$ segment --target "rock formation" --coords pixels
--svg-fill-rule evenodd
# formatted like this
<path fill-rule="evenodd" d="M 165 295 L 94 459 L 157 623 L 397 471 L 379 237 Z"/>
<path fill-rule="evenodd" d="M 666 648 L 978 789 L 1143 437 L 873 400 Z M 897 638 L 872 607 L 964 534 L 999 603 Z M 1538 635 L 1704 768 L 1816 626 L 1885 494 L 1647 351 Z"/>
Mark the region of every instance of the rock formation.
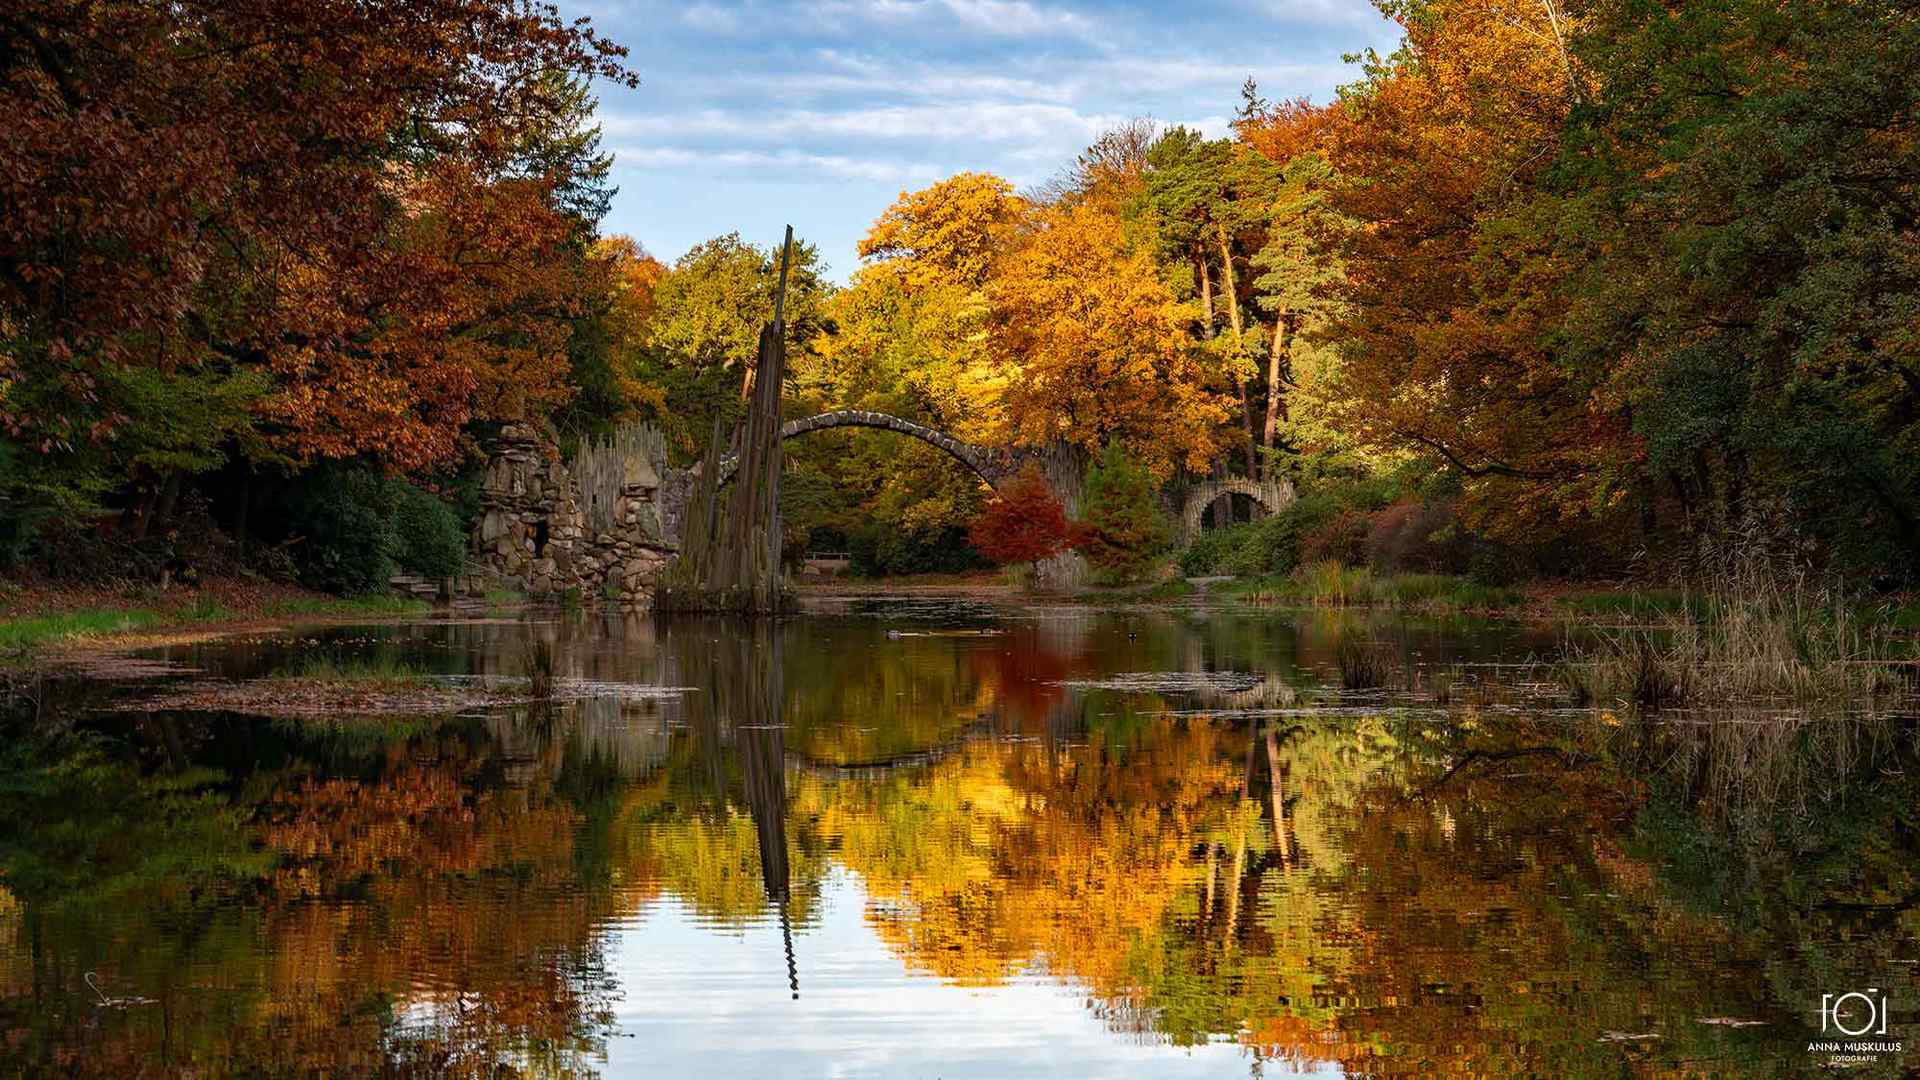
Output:
<path fill-rule="evenodd" d="M 622 430 L 607 444 L 588 444 L 570 463 L 562 460 L 552 431 L 511 423 L 501 430 L 487 467 L 472 545 L 476 563 L 502 584 L 538 598 L 575 593 L 584 603 L 611 602 L 635 606 L 651 605 L 658 573 L 675 551 L 655 502 L 661 485 L 657 436 L 637 426 Z M 584 492 L 581 474 L 590 480 Z"/>

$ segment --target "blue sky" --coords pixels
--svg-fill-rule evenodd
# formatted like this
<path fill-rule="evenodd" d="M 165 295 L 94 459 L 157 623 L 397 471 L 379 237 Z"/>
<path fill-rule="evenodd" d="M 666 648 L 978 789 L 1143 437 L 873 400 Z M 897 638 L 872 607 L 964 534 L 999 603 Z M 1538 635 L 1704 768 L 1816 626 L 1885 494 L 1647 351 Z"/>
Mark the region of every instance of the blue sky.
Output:
<path fill-rule="evenodd" d="M 559 0 L 565 15 L 590 15 L 599 29 L 628 47 L 641 88 L 598 87 L 605 146 L 615 154 L 618 195 L 604 229 L 627 233 L 668 262 L 702 239 L 732 231 L 765 246 L 777 241 L 784 223 L 819 245 L 832 277 L 843 281 L 856 265 L 855 244 L 875 217 L 900 194 L 963 170 L 993 171 L 1021 186 L 1045 180 L 1112 124 L 1140 115 L 1223 134 L 1243 80 L 1253 74 L 1269 99 L 1305 95 L 1322 102 L 1355 76 L 1342 54 L 1392 47 L 1399 33 L 1364 0 L 1229 0 L 1225 2 L 1072 4 L 1033 0 L 823 0 L 663 3 L 647 0 Z"/>

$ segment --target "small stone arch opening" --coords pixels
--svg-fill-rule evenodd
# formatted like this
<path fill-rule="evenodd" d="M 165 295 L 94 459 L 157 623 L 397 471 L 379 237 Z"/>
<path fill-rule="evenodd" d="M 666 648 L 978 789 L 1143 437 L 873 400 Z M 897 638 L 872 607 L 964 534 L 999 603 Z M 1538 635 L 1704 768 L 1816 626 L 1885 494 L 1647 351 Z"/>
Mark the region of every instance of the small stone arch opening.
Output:
<path fill-rule="evenodd" d="M 1202 520 L 1211 506 L 1223 498 L 1234 500 L 1225 505 L 1234 506 L 1238 496 L 1244 498 L 1249 520 L 1258 520 L 1283 509 L 1293 501 L 1295 493 L 1291 482 L 1284 479 L 1258 481 L 1240 477 L 1229 477 L 1219 480 L 1209 480 L 1196 485 L 1188 491 L 1181 509 L 1182 539 L 1189 543 L 1201 533 Z"/>

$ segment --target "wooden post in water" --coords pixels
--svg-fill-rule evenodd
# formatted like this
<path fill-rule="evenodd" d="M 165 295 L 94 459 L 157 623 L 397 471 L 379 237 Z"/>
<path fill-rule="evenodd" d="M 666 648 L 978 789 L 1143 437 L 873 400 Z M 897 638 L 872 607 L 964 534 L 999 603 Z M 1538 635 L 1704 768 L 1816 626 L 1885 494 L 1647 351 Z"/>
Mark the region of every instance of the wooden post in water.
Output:
<path fill-rule="evenodd" d="M 686 510 L 680 557 L 665 571 L 655 605 L 663 610 L 777 613 L 791 600 L 782 571 L 779 493 L 782 467 L 781 406 L 785 364 L 784 300 L 792 255 L 793 229 L 788 225 L 783 243 L 773 319 L 761 331 L 748 411 L 737 432 L 738 462 L 724 515 L 720 511 L 719 470 L 724 451 L 717 428 Z"/>

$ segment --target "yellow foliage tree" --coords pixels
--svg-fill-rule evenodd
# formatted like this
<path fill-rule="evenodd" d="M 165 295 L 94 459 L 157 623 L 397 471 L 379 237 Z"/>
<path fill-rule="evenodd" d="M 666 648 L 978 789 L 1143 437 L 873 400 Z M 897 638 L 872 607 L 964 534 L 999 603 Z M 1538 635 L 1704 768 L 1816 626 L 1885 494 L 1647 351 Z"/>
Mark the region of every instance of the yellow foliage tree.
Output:
<path fill-rule="evenodd" d="M 990 355 L 1004 378 L 1000 436 L 1019 445 L 1043 446 L 1059 438 L 1093 451 L 1116 440 L 1157 476 L 1165 476 L 1177 462 L 1204 472 L 1222 445 L 1221 425 L 1232 415 L 1224 398 L 1209 390 L 1208 360 L 1188 331 L 1193 316 L 1165 285 L 1149 252 L 1130 247 L 1120 218 L 1093 205 L 1079 203 L 1039 213 L 1022 245 L 1005 255 L 987 289 L 991 303 Z"/>

